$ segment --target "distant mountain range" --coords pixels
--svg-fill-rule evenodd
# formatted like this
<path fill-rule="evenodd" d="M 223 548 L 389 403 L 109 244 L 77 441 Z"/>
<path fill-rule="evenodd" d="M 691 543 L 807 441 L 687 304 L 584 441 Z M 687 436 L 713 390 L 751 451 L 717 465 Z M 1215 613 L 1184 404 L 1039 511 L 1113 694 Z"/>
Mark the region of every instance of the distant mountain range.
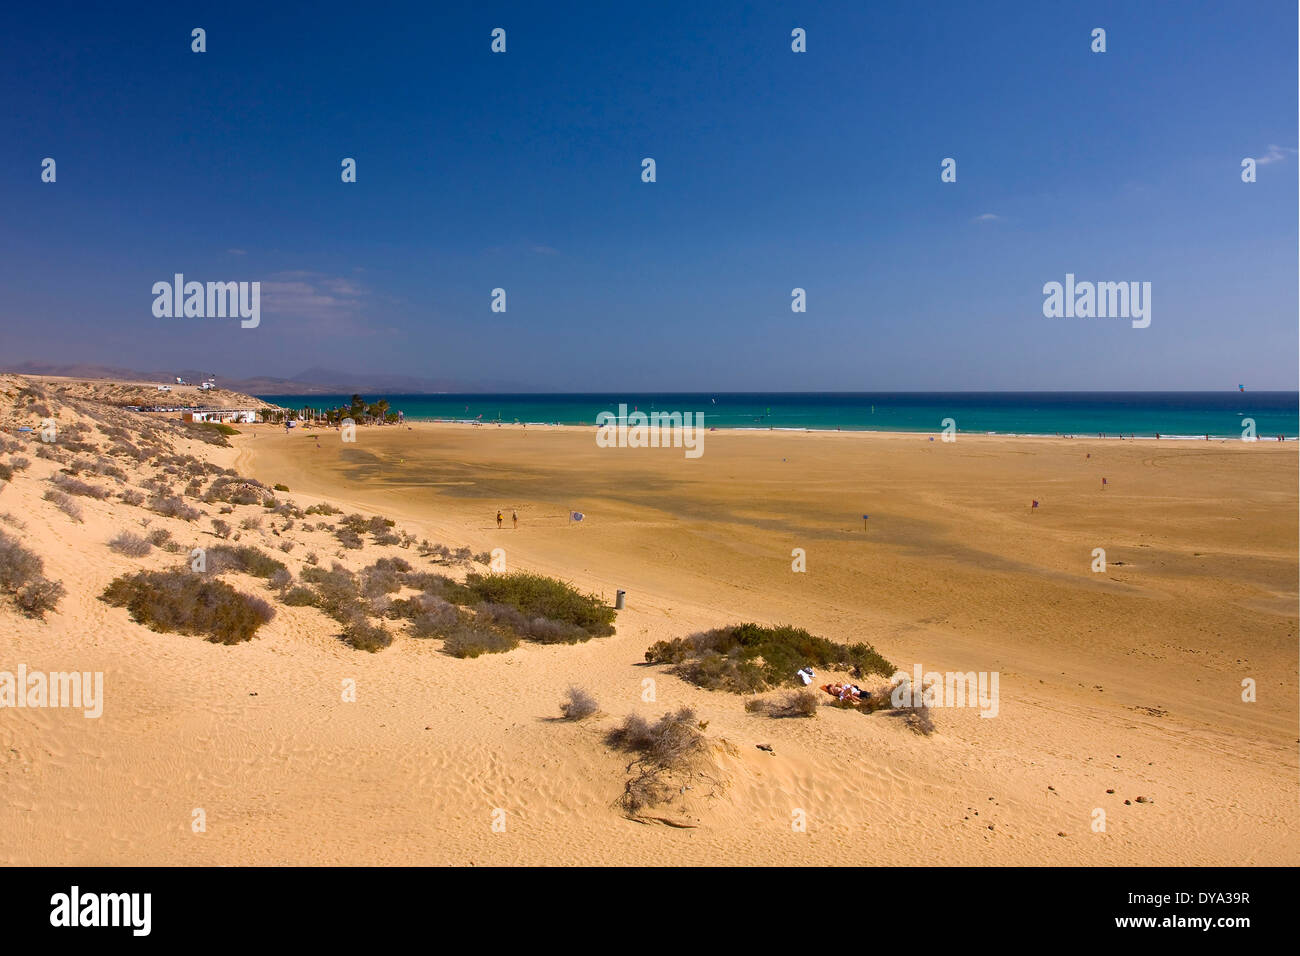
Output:
<path fill-rule="evenodd" d="M 17 374 L 66 376 L 72 378 L 171 383 L 176 376 L 197 383 L 214 374 L 219 386 L 252 395 L 309 395 L 358 393 L 371 397 L 381 394 L 421 394 L 490 392 L 501 393 L 534 391 L 529 386 L 508 381 L 475 382 L 390 374 L 358 374 L 323 368 L 311 368 L 291 377 L 270 377 L 228 378 L 213 370 L 177 369 L 146 371 L 90 364 L 63 364 L 29 361 L 5 366 L 3 370 Z"/>

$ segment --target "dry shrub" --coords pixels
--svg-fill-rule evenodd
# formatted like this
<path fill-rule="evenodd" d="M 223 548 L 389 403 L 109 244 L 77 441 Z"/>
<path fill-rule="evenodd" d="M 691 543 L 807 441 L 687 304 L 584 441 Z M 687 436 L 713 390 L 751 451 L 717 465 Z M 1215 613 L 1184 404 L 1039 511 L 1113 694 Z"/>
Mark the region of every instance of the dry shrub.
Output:
<path fill-rule="evenodd" d="M 319 599 L 315 591 L 305 586 L 296 586 L 287 590 L 281 597 L 282 602 L 289 606 L 319 606 Z"/>
<path fill-rule="evenodd" d="M 162 516 L 177 518 L 187 521 L 195 521 L 203 514 L 196 508 L 185 503 L 182 498 L 175 496 L 161 496 L 151 501 L 149 506 L 152 511 Z"/>
<path fill-rule="evenodd" d="M 630 715 L 606 735 L 606 742 L 613 748 L 633 754 L 634 758 L 628 766 L 629 778 L 617 803 L 630 814 L 635 814 L 646 808 L 671 801 L 676 793 L 682 792 L 689 782 L 703 774 L 707 765 L 708 742 L 703 733 L 703 726 L 690 708 L 683 708 L 674 713 L 666 714 L 653 724 L 636 714 Z"/>
<path fill-rule="evenodd" d="M 108 546 L 113 552 L 133 557 L 142 557 L 148 555 L 152 549 L 152 545 L 149 540 L 126 531 L 122 531 L 108 542 Z"/>
<path fill-rule="evenodd" d="M 598 704 L 594 696 L 584 689 L 571 685 L 567 690 L 565 700 L 560 703 L 560 710 L 566 720 L 576 721 L 584 719 L 598 712 Z"/>
<path fill-rule="evenodd" d="M 30 617 L 43 618 L 46 612 L 54 610 L 66 592 L 62 584 L 44 577 L 43 561 L 40 556 L 26 548 L 16 539 L 0 531 L 0 592 L 7 594 L 20 611 Z"/>
<path fill-rule="evenodd" d="M 110 583 L 100 597 L 110 605 L 128 608 L 132 619 L 156 631 L 201 635 L 213 643 L 234 644 L 251 639 L 259 627 L 272 619 L 274 612 L 268 603 L 260 598 L 242 594 L 224 582 L 183 570 L 144 572 L 120 576 Z"/>
<path fill-rule="evenodd" d="M 55 474 L 50 479 L 60 490 L 72 495 L 82 496 L 102 500 L 109 498 L 112 493 L 109 489 L 88 483 L 65 474 Z"/>
<path fill-rule="evenodd" d="M 787 692 L 779 701 L 757 698 L 746 701 L 745 706 L 746 711 L 752 713 L 761 713 L 773 718 L 810 718 L 816 716 L 820 705 L 820 697 L 816 692 L 806 689 Z"/>
<path fill-rule="evenodd" d="M 460 615 L 456 624 L 445 634 L 443 650 L 452 656 L 460 658 L 475 658 L 485 653 L 502 653 L 518 648 L 519 638 L 514 634 L 501 630 L 489 622 L 470 615 Z"/>
<path fill-rule="evenodd" d="M 435 595 L 424 594 L 410 602 L 410 605 L 419 609 L 411 618 L 410 632 L 413 637 L 422 638 L 446 638 L 455 628 L 461 619 L 461 613 L 455 606 Z"/>
<path fill-rule="evenodd" d="M 62 492 L 51 489 L 44 493 L 43 498 L 52 503 L 76 522 L 83 522 L 83 516 L 80 506 L 70 497 Z"/>
<path fill-rule="evenodd" d="M 252 546 L 217 545 L 207 549 L 207 568 L 211 573 L 218 574 L 228 571 L 244 573 L 255 577 L 270 578 L 279 571 L 286 570 L 286 565 Z"/>
<path fill-rule="evenodd" d="M 342 634 L 343 640 L 354 648 L 373 653 L 391 645 L 393 638 L 390 632 L 380 625 L 374 624 L 362 616 L 358 616 L 347 622 L 344 626 Z"/>

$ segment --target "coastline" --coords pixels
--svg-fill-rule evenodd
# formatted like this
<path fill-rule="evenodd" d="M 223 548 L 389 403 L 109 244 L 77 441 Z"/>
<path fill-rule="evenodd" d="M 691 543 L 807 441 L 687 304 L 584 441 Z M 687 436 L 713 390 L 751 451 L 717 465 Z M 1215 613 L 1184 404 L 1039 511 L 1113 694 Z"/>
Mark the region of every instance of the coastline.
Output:
<path fill-rule="evenodd" d="M 747 435 L 769 433 L 786 435 L 811 434 L 822 436 L 836 435 L 901 438 L 942 441 L 941 432 L 910 431 L 893 429 L 784 427 L 709 426 L 702 430 L 707 434 L 726 434 Z M 1115 434 L 1095 435 L 1078 434 L 1074 435 L 998 432 L 969 432 L 958 430 L 956 440 L 1005 439 L 1072 442 L 1095 441 L 1139 441 L 1206 442 L 1204 435 L 1122 435 Z M 498 428 L 523 430 L 529 428 L 594 434 L 600 426 L 582 424 L 535 422 L 478 422 L 462 419 L 418 418 L 407 417 L 402 425 L 451 426 L 473 430 Z M 1297 437 L 1286 437 L 1281 442 L 1275 437 L 1259 437 L 1254 441 L 1244 441 L 1239 434 L 1211 434 L 1208 440 L 1252 444 L 1297 442 Z M 384 429 L 402 427 L 396 424 L 372 425 L 358 424 L 358 428 Z M 308 429 L 337 431 L 337 427 L 314 422 Z M 259 427 L 283 430 L 283 426 L 259 423 Z"/>
<path fill-rule="evenodd" d="M 961 435 L 954 444 L 920 434 L 730 430 L 711 433 L 698 460 L 686 460 L 679 449 L 599 448 L 588 426 L 500 427 L 414 422 L 404 426 L 358 426 L 355 443 L 321 427 L 239 426 L 229 445 L 205 442 L 173 420 L 84 406 L 102 417 L 76 439 L 88 445 L 36 454 L 41 444 L 28 437 L 24 456 L 32 460 L 0 489 L 0 518 L 36 550 L 69 595 L 44 621 L 5 610 L 0 670 L 104 672 L 104 710 L 98 721 L 67 710 L 6 710 L 12 799 L 0 810 L 0 859 L 7 863 L 821 865 L 829 858 L 912 854 L 919 844 L 951 865 L 1288 863 L 1300 858 L 1300 817 L 1288 791 L 1295 774 L 1297 592 L 1295 444 L 1271 452 L 1238 441 L 1151 443 Z M 355 573 L 401 558 L 422 571 L 441 569 L 416 548 L 367 538 L 360 549 L 338 537 L 345 515 L 392 520 L 393 531 L 485 553 L 501 549 L 509 568 L 570 582 L 612 604 L 617 590 L 627 590 L 614 634 L 576 644 L 529 644 L 461 660 L 393 620 L 391 645 L 373 654 L 354 648 L 319 608 L 275 602 L 275 615 L 252 640 L 229 646 L 146 627 L 98 597 L 119 574 L 182 567 L 192 547 L 220 545 L 213 522 L 223 520 L 299 579 L 337 563 Z M 823 705 L 807 720 L 772 719 L 746 707 L 750 696 L 703 688 L 644 657 L 656 643 L 748 620 L 766 626 L 791 624 L 835 642 L 866 641 L 902 670 L 998 673 L 1000 701 L 995 720 L 970 707 L 937 709 L 932 736 L 911 732 L 900 719 Z M 717 787 L 692 795 L 686 827 L 629 819 L 614 806 L 626 778 L 627 757 L 610 749 L 605 734 L 631 714 L 651 721 L 685 706 L 707 727 Z M 125 487 L 158 478 L 203 514 L 188 522 L 118 498 L 77 497 L 82 519 L 72 519 L 43 494 L 64 482 L 66 469 L 107 454 L 123 428 L 134 443 L 155 428 L 174 435 L 174 452 L 150 460 L 113 457 L 129 479 L 121 486 L 89 464 L 75 466 L 89 483 Z M 228 466 L 304 513 L 281 516 L 256 501 L 229 504 L 184 494 L 184 480 Z M 124 529 L 169 532 L 179 550 L 126 557 L 105 543 Z M 557 703 L 576 684 L 595 694 L 601 712 L 581 724 L 560 721 Z M 241 593 L 271 597 L 265 581 L 242 573 L 222 576 Z M 195 837 L 188 828 L 194 807 L 208 812 L 209 833 Z M 1241 702 L 1243 676 L 1259 681 L 1259 702 Z M 45 398 L 63 425 L 81 416 Z M 793 810 L 810 820 L 807 833 L 791 833 Z M 1105 833 L 1091 829 L 1098 807 L 1110 817 Z M 356 701 L 340 699 L 340 683 L 353 681 Z M 504 811 L 509 828 L 494 832 L 492 813 Z M 1108 566 L 1095 571 L 1094 548 L 1105 548 Z M 792 551 L 806 551 L 807 569 L 796 572 Z M 458 578 L 487 567 L 471 562 L 452 572 Z"/>

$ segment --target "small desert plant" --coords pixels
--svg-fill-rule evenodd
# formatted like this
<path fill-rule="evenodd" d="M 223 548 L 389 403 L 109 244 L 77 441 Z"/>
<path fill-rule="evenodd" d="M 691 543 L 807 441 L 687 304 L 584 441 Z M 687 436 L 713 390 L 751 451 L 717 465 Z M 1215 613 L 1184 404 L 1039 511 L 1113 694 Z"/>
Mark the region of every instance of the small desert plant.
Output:
<path fill-rule="evenodd" d="M 318 606 L 320 600 L 312 589 L 304 586 L 294 586 L 285 592 L 281 598 L 282 602 L 289 606 Z"/>
<path fill-rule="evenodd" d="M 143 494 L 137 490 L 129 488 L 124 490 L 119 494 L 119 498 L 123 503 L 133 506 L 138 506 L 142 505 L 145 499 Z"/>
<path fill-rule="evenodd" d="M 163 496 L 155 499 L 150 503 L 150 510 L 163 516 L 177 518 L 187 521 L 195 521 L 203 514 L 196 508 L 185 503 L 179 496 Z"/>
<path fill-rule="evenodd" d="M 344 626 L 342 636 L 345 642 L 357 649 L 373 653 L 391 645 L 393 638 L 390 632 L 380 625 L 373 624 L 364 617 L 358 616 L 348 621 Z"/>
<path fill-rule="evenodd" d="M 596 713 L 599 708 L 595 697 L 585 690 L 571 685 L 566 692 L 566 698 L 560 705 L 560 710 L 566 720 L 581 720 Z"/>
<path fill-rule="evenodd" d="M 708 743 L 702 732 L 703 726 L 691 709 L 683 708 L 674 713 L 668 713 L 652 724 L 639 715 L 632 714 L 606 735 L 606 741 L 611 747 L 633 754 L 634 758 L 628 769 L 630 776 L 618 803 L 628 812 L 634 814 L 647 807 L 670 801 L 679 789 L 673 785 L 674 778 L 692 779 L 702 771 L 708 750 Z"/>
<path fill-rule="evenodd" d="M 122 531 L 108 542 L 109 548 L 117 553 L 133 557 L 143 557 L 150 553 L 152 546 L 149 540 L 126 531 Z"/>
<path fill-rule="evenodd" d="M 43 498 L 52 503 L 76 522 L 83 522 L 83 516 L 80 506 L 70 497 L 62 492 L 51 489 L 44 493 Z"/>
<path fill-rule="evenodd" d="M 384 566 L 378 563 L 362 570 L 360 577 L 362 593 L 369 598 L 376 598 L 383 594 L 395 593 L 401 589 L 402 581 L 398 572 L 390 567 Z"/>
<path fill-rule="evenodd" d="M 247 516 L 241 520 L 241 527 L 243 530 L 250 531 L 258 530 L 262 527 L 263 519 L 261 516 Z"/>
<path fill-rule="evenodd" d="M 364 545 L 364 541 L 358 533 L 348 528 L 340 528 L 335 531 L 335 535 L 339 542 L 344 548 L 351 549 L 361 549 Z"/>
<path fill-rule="evenodd" d="M 229 538 L 233 529 L 231 525 L 226 521 L 215 517 L 211 522 L 215 534 L 218 538 L 225 539 Z"/>
<path fill-rule="evenodd" d="M 270 579 L 276 572 L 287 569 L 284 564 L 252 546 L 236 546 L 218 545 L 207 549 L 207 567 L 210 572 L 218 574 L 228 571 L 235 571 L 258 577 Z"/>
<path fill-rule="evenodd" d="M 21 612 L 31 617 L 42 618 L 46 612 L 54 610 L 66 592 L 62 584 L 45 578 L 43 562 L 39 555 L 22 546 L 18 540 L 0 531 L 0 592 L 8 595 Z"/>
<path fill-rule="evenodd" d="M 275 491 L 287 492 L 290 490 L 287 485 L 281 483 L 277 483 L 273 486 Z"/>
<path fill-rule="evenodd" d="M 346 623 L 361 613 L 363 607 L 356 576 L 342 565 L 336 562 L 330 570 L 312 566 L 303 569 L 301 576 L 303 581 L 314 586 L 318 597 L 318 606 L 326 613 L 342 623 Z"/>
<path fill-rule="evenodd" d="M 101 486 L 91 484 L 70 476 L 61 474 L 56 474 L 50 479 L 60 490 L 72 495 L 90 497 L 99 500 L 104 500 L 111 496 L 111 491 Z"/>
<path fill-rule="evenodd" d="M 816 717 L 821 700 L 815 692 L 806 689 L 788 692 L 780 701 L 774 701 L 757 698 L 746 701 L 745 710 L 751 713 L 763 713 L 772 718 Z"/>

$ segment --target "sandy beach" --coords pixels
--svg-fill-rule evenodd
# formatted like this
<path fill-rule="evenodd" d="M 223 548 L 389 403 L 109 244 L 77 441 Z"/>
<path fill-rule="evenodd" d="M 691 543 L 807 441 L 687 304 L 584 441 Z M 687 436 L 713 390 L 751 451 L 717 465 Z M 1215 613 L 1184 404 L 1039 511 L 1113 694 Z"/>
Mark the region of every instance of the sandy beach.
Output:
<path fill-rule="evenodd" d="M 97 597 L 124 570 L 176 566 L 176 555 L 119 556 L 104 543 L 145 513 L 118 500 L 85 500 L 77 523 L 41 497 L 58 463 L 39 459 L 0 490 L 0 514 L 69 592 L 43 621 L 0 608 L 0 669 L 104 671 L 104 716 L 92 720 L 65 708 L 0 710 L 0 769 L 8 798 L 0 812 L 0 860 L 7 864 L 826 864 L 1284 864 L 1297 862 L 1297 452 L 1294 443 L 1096 441 L 964 436 L 949 444 L 910 434 L 711 432 L 698 460 L 677 449 L 598 449 L 591 429 L 422 424 L 359 428 L 353 444 L 332 430 L 242 426 L 228 448 L 179 439 L 187 453 L 288 491 L 281 498 L 387 517 L 415 536 L 483 552 L 502 548 L 508 568 L 552 575 L 610 600 L 627 590 L 615 635 L 459 660 L 403 634 L 374 655 L 347 646 L 317 608 L 281 606 L 253 640 L 230 647 L 146 628 Z M 935 733 L 921 736 L 893 717 L 823 706 L 813 719 L 776 719 L 745 711 L 743 696 L 695 686 L 644 660 L 652 643 L 739 621 L 796 625 L 838 642 L 868 641 L 902 670 L 998 672 L 1001 690 L 995 719 L 972 708 L 935 708 Z M 629 817 L 616 806 L 629 761 L 603 738 L 628 713 L 655 717 L 687 705 L 705 725 L 714 772 L 667 823 Z M 243 542 L 274 548 L 296 574 L 307 551 L 350 563 L 412 553 L 394 545 L 344 554 L 327 533 L 250 529 Z M 558 703 L 571 683 L 595 695 L 601 713 L 580 723 L 559 720 Z M 158 518 L 182 543 L 205 538 L 203 525 Z M 806 572 L 792 571 L 792 551 L 804 549 Z M 1242 701 L 1244 679 L 1255 681 L 1257 700 Z M 1094 572 L 1094 548 L 1105 549 L 1106 571 Z M 355 681 L 356 702 L 342 700 L 344 681 Z"/>

